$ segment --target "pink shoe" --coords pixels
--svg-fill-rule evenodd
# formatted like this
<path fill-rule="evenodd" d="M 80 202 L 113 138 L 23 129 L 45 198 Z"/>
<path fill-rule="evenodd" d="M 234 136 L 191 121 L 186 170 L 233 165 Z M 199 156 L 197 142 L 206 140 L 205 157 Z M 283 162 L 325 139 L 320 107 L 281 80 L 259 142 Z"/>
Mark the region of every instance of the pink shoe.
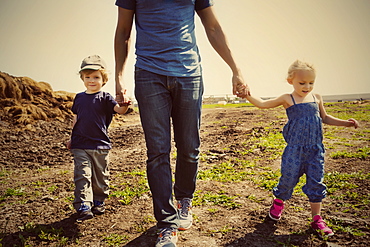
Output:
<path fill-rule="evenodd" d="M 315 215 L 313 218 L 313 222 L 311 222 L 311 226 L 315 231 L 319 233 L 319 236 L 333 236 L 334 234 L 334 233 L 326 224 L 320 215 Z"/>
<path fill-rule="evenodd" d="M 270 207 L 269 216 L 271 219 L 276 221 L 280 220 L 282 212 L 283 212 L 284 206 L 284 202 L 282 200 L 278 199 L 274 199 L 272 206 Z"/>

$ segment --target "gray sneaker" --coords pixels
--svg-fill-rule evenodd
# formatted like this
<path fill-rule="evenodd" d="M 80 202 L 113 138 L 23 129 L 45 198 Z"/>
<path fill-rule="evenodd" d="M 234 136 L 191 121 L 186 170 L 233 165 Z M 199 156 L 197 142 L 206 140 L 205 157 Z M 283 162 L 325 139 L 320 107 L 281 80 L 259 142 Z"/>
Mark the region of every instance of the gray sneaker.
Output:
<path fill-rule="evenodd" d="M 104 214 L 105 210 L 105 203 L 101 201 L 98 201 L 94 200 L 93 203 L 94 205 L 91 210 L 94 215 L 99 215 Z"/>
<path fill-rule="evenodd" d="M 188 230 L 192 225 L 193 218 L 192 215 L 192 200 L 188 198 L 184 198 L 184 199 L 178 201 L 177 206 L 178 210 L 178 214 L 180 223 L 179 230 Z"/>
<path fill-rule="evenodd" d="M 92 212 L 91 211 L 90 207 L 85 204 L 81 204 L 80 208 L 77 210 L 78 216 L 78 218 L 76 220 L 77 223 L 80 223 L 86 220 L 91 219 L 94 217 Z"/>
<path fill-rule="evenodd" d="M 163 228 L 159 233 L 155 247 L 176 247 L 177 239 L 178 241 L 177 230 L 174 228 Z"/>

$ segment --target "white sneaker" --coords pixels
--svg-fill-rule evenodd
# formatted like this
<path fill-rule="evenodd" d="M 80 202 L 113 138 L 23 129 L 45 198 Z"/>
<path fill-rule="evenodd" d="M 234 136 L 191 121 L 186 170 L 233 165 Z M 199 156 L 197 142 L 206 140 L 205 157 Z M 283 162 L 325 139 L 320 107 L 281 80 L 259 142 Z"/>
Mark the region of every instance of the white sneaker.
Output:
<path fill-rule="evenodd" d="M 192 225 L 193 218 L 192 215 L 192 200 L 188 198 L 184 198 L 184 199 L 178 201 L 177 206 L 178 210 L 178 214 L 180 222 L 179 230 L 188 230 Z"/>
<path fill-rule="evenodd" d="M 160 232 L 158 237 L 157 240 L 155 247 L 176 247 L 177 239 L 178 241 L 177 230 L 174 228 L 163 228 Z"/>

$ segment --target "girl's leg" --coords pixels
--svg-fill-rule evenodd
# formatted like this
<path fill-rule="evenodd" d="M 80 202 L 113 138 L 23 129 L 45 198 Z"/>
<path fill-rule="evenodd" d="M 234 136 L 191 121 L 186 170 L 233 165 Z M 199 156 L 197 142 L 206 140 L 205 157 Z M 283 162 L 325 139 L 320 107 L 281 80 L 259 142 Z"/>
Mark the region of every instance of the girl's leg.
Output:
<path fill-rule="evenodd" d="M 303 171 L 301 162 L 301 158 L 302 148 L 298 146 L 290 146 L 288 145 L 285 149 L 282 157 L 281 170 L 281 177 L 279 178 L 279 182 L 277 186 L 273 189 L 273 193 L 275 197 L 285 201 L 291 198 L 293 192 L 295 187 L 298 182 L 300 177 L 303 175 Z"/>
<path fill-rule="evenodd" d="M 312 217 L 313 219 L 315 215 L 320 215 L 321 213 L 321 202 L 310 202 Z"/>

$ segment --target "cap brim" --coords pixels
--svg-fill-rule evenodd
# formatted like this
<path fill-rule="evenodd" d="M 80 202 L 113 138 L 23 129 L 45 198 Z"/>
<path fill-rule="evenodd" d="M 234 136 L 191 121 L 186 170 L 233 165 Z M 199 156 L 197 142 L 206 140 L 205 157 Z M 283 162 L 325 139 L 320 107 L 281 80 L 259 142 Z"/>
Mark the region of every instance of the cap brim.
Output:
<path fill-rule="evenodd" d="M 87 65 L 80 69 L 80 71 L 81 71 L 89 69 L 92 70 L 98 70 L 102 68 L 100 65 Z"/>

